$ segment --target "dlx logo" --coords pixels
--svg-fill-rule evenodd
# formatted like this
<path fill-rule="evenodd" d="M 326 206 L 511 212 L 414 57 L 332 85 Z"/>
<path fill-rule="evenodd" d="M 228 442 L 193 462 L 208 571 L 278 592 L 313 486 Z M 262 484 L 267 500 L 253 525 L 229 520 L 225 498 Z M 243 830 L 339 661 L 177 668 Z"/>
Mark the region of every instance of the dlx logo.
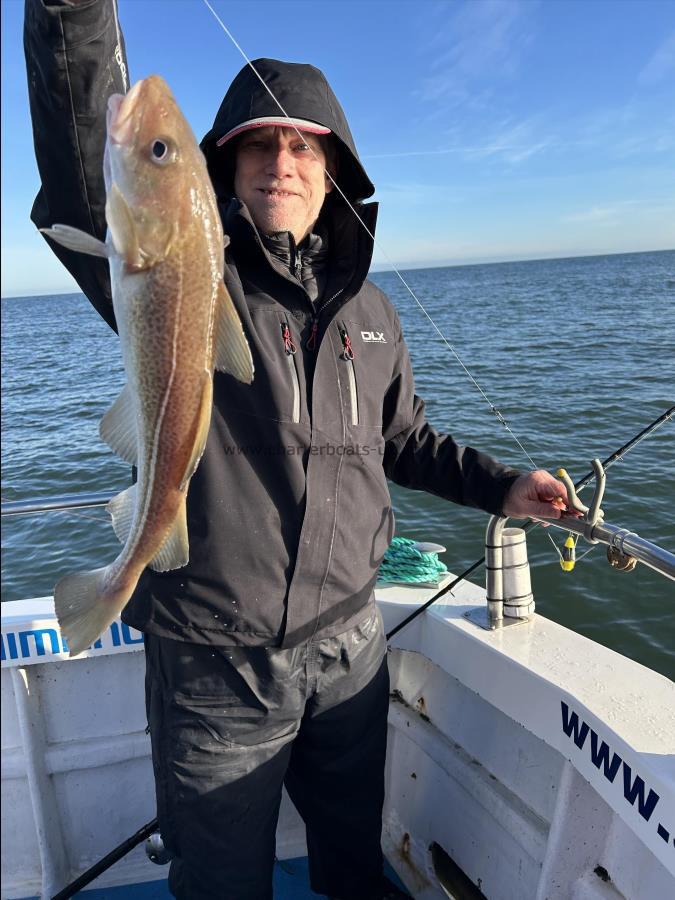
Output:
<path fill-rule="evenodd" d="M 383 332 L 367 331 L 361 331 L 361 337 L 364 342 L 372 342 L 385 343 L 387 342 L 384 336 Z"/>

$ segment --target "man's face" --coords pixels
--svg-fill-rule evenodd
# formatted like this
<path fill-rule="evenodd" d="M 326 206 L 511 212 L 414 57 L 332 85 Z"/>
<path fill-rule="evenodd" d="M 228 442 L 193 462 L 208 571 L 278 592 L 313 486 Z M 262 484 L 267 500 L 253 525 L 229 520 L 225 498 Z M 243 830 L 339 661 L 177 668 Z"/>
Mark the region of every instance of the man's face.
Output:
<path fill-rule="evenodd" d="M 326 195 L 333 187 L 324 170 L 327 166 L 327 145 L 323 136 L 304 132 L 301 138 L 293 128 L 271 126 L 252 129 L 240 136 L 236 151 L 235 194 L 248 208 L 257 227 L 266 234 L 289 230 L 298 244 L 310 232 L 318 217 Z"/>

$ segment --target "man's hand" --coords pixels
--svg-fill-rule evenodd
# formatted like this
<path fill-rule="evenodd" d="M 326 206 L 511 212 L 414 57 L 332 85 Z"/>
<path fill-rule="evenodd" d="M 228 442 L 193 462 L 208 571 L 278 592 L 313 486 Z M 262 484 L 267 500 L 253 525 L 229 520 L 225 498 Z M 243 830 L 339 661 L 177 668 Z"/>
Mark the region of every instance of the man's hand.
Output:
<path fill-rule="evenodd" d="M 520 476 L 512 485 L 504 500 L 503 515 L 516 518 L 539 517 L 554 519 L 560 518 L 562 513 L 568 511 L 574 515 L 579 515 L 570 508 L 565 485 L 545 470 L 536 470 Z"/>

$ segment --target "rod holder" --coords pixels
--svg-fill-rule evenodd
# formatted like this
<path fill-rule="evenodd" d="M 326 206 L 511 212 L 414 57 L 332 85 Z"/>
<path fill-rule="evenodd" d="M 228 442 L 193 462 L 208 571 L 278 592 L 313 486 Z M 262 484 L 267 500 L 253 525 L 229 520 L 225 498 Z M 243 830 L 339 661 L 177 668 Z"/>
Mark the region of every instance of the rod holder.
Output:
<path fill-rule="evenodd" d="M 532 592 L 525 533 L 523 529 L 514 527 L 506 527 L 507 517 L 492 516 L 488 524 L 486 534 L 486 578 L 487 610 L 470 611 L 466 616 L 490 631 L 512 624 L 529 620 L 535 611 L 535 604 Z"/>

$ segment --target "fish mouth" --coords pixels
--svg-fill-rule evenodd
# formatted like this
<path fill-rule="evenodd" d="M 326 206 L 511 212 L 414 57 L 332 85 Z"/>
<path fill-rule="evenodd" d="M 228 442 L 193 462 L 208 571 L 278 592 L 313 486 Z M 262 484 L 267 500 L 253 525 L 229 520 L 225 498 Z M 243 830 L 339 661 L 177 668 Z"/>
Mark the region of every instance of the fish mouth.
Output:
<path fill-rule="evenodd" d="M 107 133 L 111 142 L 117 144 L 129 143 L 134 133 L 134 114 L 145 81 L 141 80 L 134 85 L 126 95 L 113 94 L 108 98 L 107 119 Z"/>

